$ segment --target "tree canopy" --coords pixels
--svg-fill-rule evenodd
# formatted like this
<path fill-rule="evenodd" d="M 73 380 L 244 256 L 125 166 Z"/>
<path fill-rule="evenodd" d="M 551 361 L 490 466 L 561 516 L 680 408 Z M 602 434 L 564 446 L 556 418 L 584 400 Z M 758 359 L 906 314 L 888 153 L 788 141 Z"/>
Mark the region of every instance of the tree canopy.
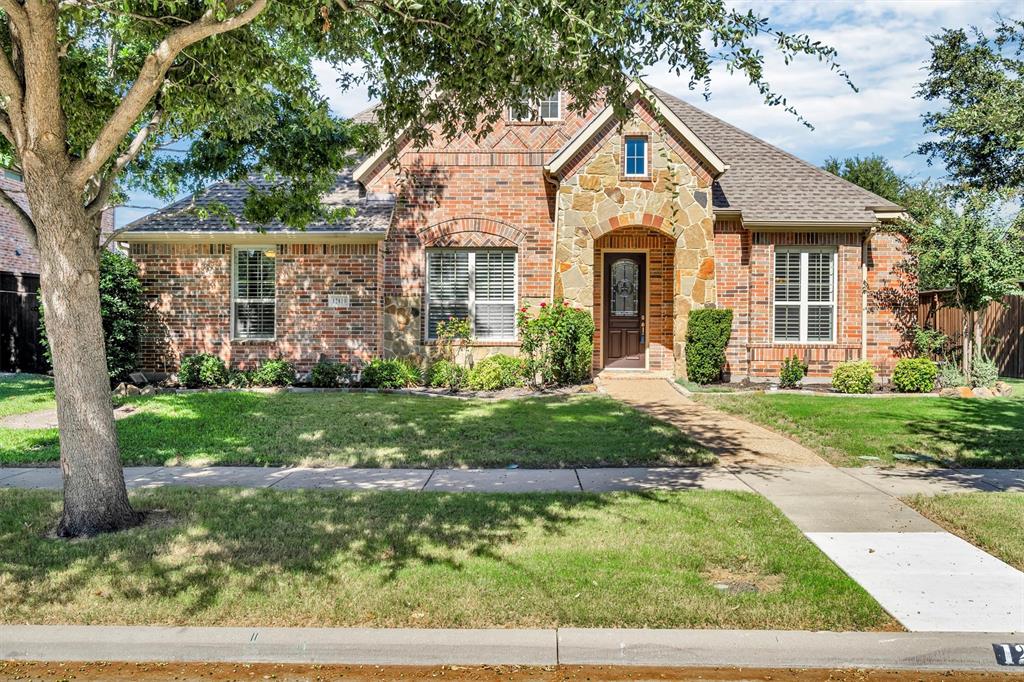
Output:
<path fill-rule="evenodd" d="M 901 204 L 908 185 L 907 179 L 896 172 L 888 161 L 882 155 L 872 155 L 863 158 L 859 156 L 849 157 L 842 160 L 832 157 L 826 159 L 823 168 L 828 171 L 897 204 Z"/>
<path fill-rule="evenodd" d="M 343 87 L 360 81 L 381 104 L 377 121 L 386 136 L 404 130 L 424 140 L 431 126 L 449 137 L 493 123 L 505 108 L 560 88 L 571 96 L 574 108 L 582 110 L 603 96 L 619 103 L 631 79 L 658 62 L 708 89 L 713 63 L 744 73 L 770 104 L 789 106 L 766 82 L 762 53 L 751 45 L 757 36 L 769 35 L 787 60 L 804 53 L 824 62 L 844 78 L 833 49 L 804 36 L 775 31 L 764 17 L 728 8 L 722 0 L 582 0 L 568 4 L 560 0 L 339 0 L 320 3 L 283 0 L 0 0 L 6 21 L 0 22 L 0 88 L 7 102 L 0 123 L 6 143 L 0 155 L 17 167 L 33 112 L 28 97 L 32 84 L 59 77 L 60 109 L 73 181 L 84 189 L 91 214 L 109 203 L 118 188 L 139 188 L 163 198 L 222 179 L 238 181 L 258 172 L 281 180 L 248 202 L 246 218 L 258 223 L 277 218 L 299 228 L 324 211 L 317 200 L 355 156 L 377 142 L 373 132 L 331 115 L 312 70 L 318 59 L 355 71 L 341 77 Z M 46 35 L 43 17 L 54 24 L 54 35 Z"/>
<path fill-rule="evenodd" d="M 929 39 L 932 49 L 928 76 L 917 92 L 918 97 L 943 106 L 924 115 L 924 129 L 937 137 L 920 144 L 917 151 L 944 164 L 952 182 L 980 189 L 1021 191 L 1024 187 L 1024 20 L 1000 21 L 992 38 L 975 28 L 969 32 L 963 29 L 947 29 Z"/>

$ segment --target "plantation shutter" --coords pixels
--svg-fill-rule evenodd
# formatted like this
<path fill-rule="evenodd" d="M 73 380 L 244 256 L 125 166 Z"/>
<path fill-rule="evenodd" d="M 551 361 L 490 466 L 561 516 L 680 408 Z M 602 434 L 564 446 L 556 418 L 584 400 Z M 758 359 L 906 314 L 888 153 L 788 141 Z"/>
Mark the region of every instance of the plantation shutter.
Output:
<path fill-rule="evenodd" d="M 775 255 L 774 314 L 774 337 L 776 341 L 800 341 L 800 287 L 801 254 L 795 251 L 776 251 Z"/>
<path fill-rule="evenodd" d="M 833 253 L 820 251 L 807 253 L 808 264 L 807 269 L 807 330 L 806 337 L 808 341 L 830 341 L 833 337 L 834 294 L 833 287 Z"/>
<path fill-rule="evenodd" d="M 470 288 L 469 265 L 470 253 L 466 251 L 429 251 L 428 256 L 428 338 L 436 338 L 437 324 L 451 317 L 463 319 L 470 317 Z"/>
<path fill-rule="evenodd" d="M 474 284 L 475 284 L 474 336 L 479 339 L 513 339 L 515 335 L 515 274 L 516 252 L 509 250 L 496 250 L 475 252 Z"/>
<path fill-rule="evenodd" d="M 276 254 L 273 249 L 265 248 L 234 249 L 233 288 L 233 337 L 239 339 L 273 339 L 275 334 L 275 260 Z"/>

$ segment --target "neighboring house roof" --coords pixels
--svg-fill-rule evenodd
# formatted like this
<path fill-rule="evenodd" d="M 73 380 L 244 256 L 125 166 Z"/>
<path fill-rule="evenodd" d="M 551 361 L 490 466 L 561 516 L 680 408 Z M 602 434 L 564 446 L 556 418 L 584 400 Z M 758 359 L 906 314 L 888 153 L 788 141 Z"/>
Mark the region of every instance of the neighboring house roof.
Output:
<path fill-rule="evenodd" d="M 318 222 L 310 224 L 305 230 L 296 230 L 278 222 L 262 225 L 252 224 L 242 219 L 244 204 L 251 189 L 269 188 L 270 184 L 262 175 L 252 175 L 244 182 L 218 182 L 196 194 L 173 203 L 127 225 L 118 238 L 127 241 L 140 240 L 158 233 L 262 234 L 267 233 L 287 234 L 324 233 L 356 236 L 365 235 L 383 236 L 387 232 L 395 202 L 393 195 L 369 194 L 347 172 L 340 175 L 334 189 L 324 197 L 323 204 L 333 207 L 349 207 L 355 209 L 354 216 L 335 222 Z M 210 214 L 200 218 L 195 209 L 209 208 L 220 202 L 238 219 L 236 226 L 220 215 Z"/>
<path fill-rule="evenodd" d="M 654 89 L 656 93 L 676 115 L 729 165 L 729 170 L 716 179 L 713 188 L 713 204 L 716 211 L 740 211 L 745 224 L 772 223 L 814 224 L 819 223 L 872 223 L 878 220 L 873 209 L 886 212 L 900 211 L 898 205 L 776 147 L 666 92 Z"/>

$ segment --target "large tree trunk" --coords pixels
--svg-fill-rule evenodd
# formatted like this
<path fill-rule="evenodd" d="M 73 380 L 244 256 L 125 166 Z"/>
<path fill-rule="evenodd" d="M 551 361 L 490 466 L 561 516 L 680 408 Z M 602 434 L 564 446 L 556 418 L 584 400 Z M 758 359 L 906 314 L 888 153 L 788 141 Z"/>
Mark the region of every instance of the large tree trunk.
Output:
<path fill-rule="evenodd" d="M 87 218 L 81 199 L 69 190 L 60 163 L 25 165 L 26 181 L 33 218 L 37 228 L 41 270 L 40 280 L 46 330 L 52 357 L 64 490 L 64 507 L 57 531 L 61 537 L 78 537 L 127 528 L 138 523 L 140 517 L 129 505 L 120 459 L 111 400 L 100 309 L 98 232 L 100 220 Z"/>

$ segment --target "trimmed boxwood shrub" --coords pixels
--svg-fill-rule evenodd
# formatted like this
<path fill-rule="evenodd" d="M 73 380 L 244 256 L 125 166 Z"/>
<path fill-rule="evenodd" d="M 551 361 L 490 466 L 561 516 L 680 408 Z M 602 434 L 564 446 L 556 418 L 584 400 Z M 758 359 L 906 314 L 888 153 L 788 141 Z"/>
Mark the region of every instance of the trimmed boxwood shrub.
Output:
<path fill-rule="evenodd" d="M 705 308 L 690 311 L 686 336 L 686 348 L 687 376 L 689 380 L 699 384 L 706 384 L 720 380 L 725 364 L 725 351 L 731 332 L 733 313 L 730 309 Z"/>
<path fill-rule="evenodd" d="M 938 375 L 938 365 L 926 356 L 917 358 L 903 358 L 897 362 L 892 375 L 892 382 L 898 391 L 907 393 L 928 392 L 933 391 Z"/>
<path fill-rule="evenodd" d="M 288 386 L 295 383 L 296 375 L 294 368 L 290 363 L 282 359 L 272 359 L 262 362 L 253 373 L 251 379 L 253 384 L 257 386 Z"/>
<path fill-rule="evenodd" d="M 207 352 L 184 357 L 181 362 L 178 374 L 178 380 L 181 385 L 187 388 L 211 387 L 222 386 L 228 383 L 229 374 L 226 366 L 220 358 Z"/>
<path fill-rule="evenodd" d="M 798 355 L 794 355 L 785 359 L 782 364 L 780 372 L 780 388 L 796 388 L 801 380 L 805 377 L 809 366 Z"/>
<path fill-rule="evenodd" d="M 595 327 L 591 312 L 569 306 L 565 301 L 557 301 L 549 305 L 541 302 L 539 313 L 535 316 L 531 315 L 528 307 L 523 307 L 517 315 L 521 351 L 526 363 L 526 372 L 532 382 L 539 379 L 540 383 L 564 385 L 583 383 L 589 379 L 593 358 L 593 338 Z"/>
<path fill-rule="evenodd" d="M 479 362 L 470 370 L 467 380 L 467 387 L 472 390 L 499 390 L 523 385 L 526 371 L 526 363 L 521 359 L 502 354 L 496 354 L 485 358 Z"/>
<path fill-rule="evenodd" d="M 832 376 L 832 387 L 839 392 L 850 394 L 859 393 L 870 393 L 874 386 L 875 378 L 874 368 L 869 361 L 852 361 L 838 364 Z"/>
<path fill-rule="evenodd" d="M 444 388 L 454 391 L 459 390 L 465 382 L 467 372 L 464 366 L 450 360 L 442 359 L 435 362 L 430 366 L 426 379 L 426 384 L 431 387 L 438 388 Z"/>
<path fill-rule="evenodd" d="M 374 359 L 365 366 L 362 372 L 362 382 L 365 386 L 373 388 L 394 389 L 405 388 L 419 384 L 421 380 L 421 373 L 418 367 L 409 360 L 401 359 Z"/>

